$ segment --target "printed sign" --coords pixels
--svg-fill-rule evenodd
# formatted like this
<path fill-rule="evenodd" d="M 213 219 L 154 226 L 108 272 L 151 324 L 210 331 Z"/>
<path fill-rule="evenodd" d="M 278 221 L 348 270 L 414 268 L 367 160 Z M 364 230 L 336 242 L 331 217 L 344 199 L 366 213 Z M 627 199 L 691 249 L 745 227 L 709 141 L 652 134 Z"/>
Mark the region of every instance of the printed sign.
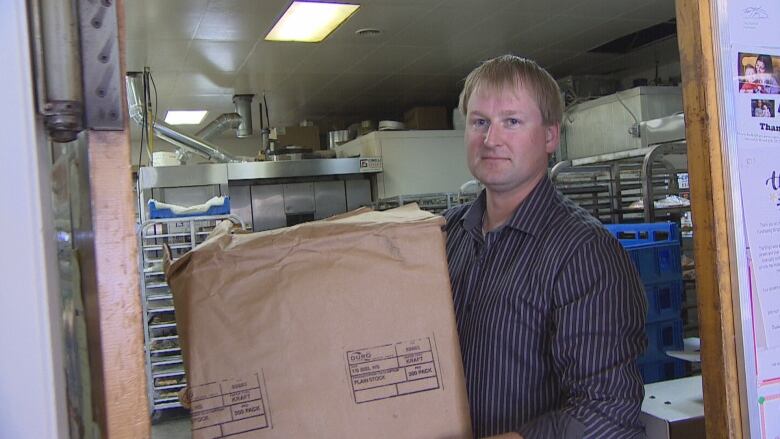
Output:
<path fill-rule="evenodd" d="M 346 353 L 354 400 L 358 404 L 367 402 L 438 389 L 440 385 L 437 371 L 436 356 L 429 337 L 415 340 L 351 351 Z"/>

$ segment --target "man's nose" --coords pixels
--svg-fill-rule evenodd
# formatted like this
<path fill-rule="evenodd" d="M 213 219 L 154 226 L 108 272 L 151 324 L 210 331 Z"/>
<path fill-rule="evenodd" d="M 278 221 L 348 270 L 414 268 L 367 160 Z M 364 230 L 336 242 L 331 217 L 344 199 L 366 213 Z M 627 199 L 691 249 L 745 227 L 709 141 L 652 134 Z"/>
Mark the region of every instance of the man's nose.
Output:
<path fill-rule="evenodd" d="M 485 134 L 484 141 L 484 145 L 492 147 L 499 146 L 501 142 L 501 137 L 500 128 L 498 124 L 491 124 L 488 128 Z"/>

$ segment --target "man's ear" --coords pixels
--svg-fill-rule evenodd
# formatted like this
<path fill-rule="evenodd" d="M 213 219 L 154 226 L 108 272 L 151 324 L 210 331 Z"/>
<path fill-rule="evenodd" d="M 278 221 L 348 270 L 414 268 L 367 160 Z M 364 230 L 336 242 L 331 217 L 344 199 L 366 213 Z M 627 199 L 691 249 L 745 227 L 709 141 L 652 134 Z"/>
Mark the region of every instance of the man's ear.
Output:
<path fill-rule="evenodd" d="M 552 153 L 558 148 L 560 140 L 560 123 L 556 122 L 545 127 L 545 134 L 546 138 L 545 149 L 547 153 Z"/>

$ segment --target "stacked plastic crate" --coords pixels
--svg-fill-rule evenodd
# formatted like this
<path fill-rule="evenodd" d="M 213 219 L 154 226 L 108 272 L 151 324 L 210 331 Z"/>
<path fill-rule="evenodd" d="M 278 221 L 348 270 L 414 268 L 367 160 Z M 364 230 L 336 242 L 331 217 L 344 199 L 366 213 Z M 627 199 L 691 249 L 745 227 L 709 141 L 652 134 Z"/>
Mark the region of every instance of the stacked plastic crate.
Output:
<path fill-rule="evenodd" d="M 678 226 L 674 223 L 633 224 L 616 224 L 604 226 L 617 237 L 628 252 L 638 270 L 646 292 L 648 307 L 646 326 L 648 345 L 645 354 L 637 361 L 645 383 L 652 383 L 681 377 L 685 375 L 685 362 L 665 355 L 666 351 L 683 350 L 683 324 L 681 313 L 684 293 L 681 264 L 681 249 Z"/>

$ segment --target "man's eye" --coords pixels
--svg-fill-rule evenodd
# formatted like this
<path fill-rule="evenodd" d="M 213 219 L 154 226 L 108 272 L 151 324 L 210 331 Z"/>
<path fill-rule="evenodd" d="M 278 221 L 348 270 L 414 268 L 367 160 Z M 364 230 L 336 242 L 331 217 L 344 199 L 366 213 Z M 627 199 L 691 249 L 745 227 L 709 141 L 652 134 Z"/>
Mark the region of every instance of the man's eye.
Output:
<path fill-rule="evenodd" d="M 473 125 L 476 127 L 483 127 L 487 125 L 487 120 L 483 119 L 476 119 L 473 121 Z"/>
<path fill-rule="evenodd" d="M 515 126 L 520 124 L 520 122 L 518 119 L 514 118 L 509 118 L 507 121 L 507 125 L 510 126 Z"/>

